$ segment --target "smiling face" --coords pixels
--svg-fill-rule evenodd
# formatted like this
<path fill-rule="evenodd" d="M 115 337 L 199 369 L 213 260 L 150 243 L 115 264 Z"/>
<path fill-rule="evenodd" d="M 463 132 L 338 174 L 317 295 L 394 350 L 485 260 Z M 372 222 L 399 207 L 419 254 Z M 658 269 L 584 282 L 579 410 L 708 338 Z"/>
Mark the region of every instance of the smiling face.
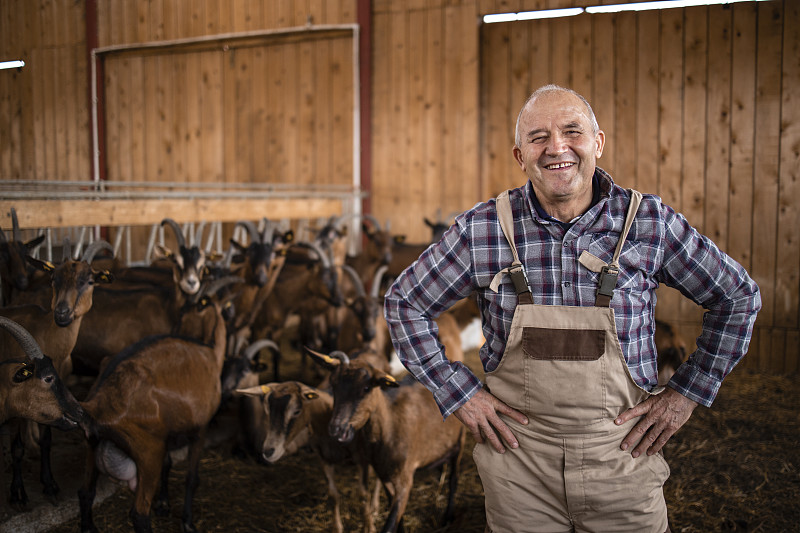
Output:
<path fill-rule="evenodd" d="M 562 221 L 568 221 L 584 212 L 591 205 L 592 191 L 592 178 L 597 160 L 602 154 L 604 143 L 604 133 L 598 129 L 595 133 L 589 110 L 580 98 L 564 89 L 543 93 L 528 101 L 519 116 L 517 142 L 513 150 L 514 158 L 531 181 L 538 199 L 545 211 Z"/>

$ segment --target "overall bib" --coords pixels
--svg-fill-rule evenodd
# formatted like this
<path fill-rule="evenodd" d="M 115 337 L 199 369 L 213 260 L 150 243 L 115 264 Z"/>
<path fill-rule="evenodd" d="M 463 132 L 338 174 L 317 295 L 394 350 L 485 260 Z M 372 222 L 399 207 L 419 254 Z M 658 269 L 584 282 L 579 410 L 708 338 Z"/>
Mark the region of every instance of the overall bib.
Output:
<path fill-rule="evenodd" d="M 618 272 L 617 260 L 642 196 L 634 190 L 625 226 L 611 263 L 603 268 L 595 307 L 534 305 L 514 243 L 513 223 L 507 192 L 498 196 L 497 207 L 502 227 L 514 255 L 514 264 L 501 272 L 511 276 L 519 297 L 506 347 L 498 368 L 486 375 L 486 389 L 530 419 L 526 427 L 503 415 L 503 419 L 519 440 L 519 447 L 499 455 L 489 444 L 476 444 L 473 455 L 484 487 L 487 527 L 492 533 L 575 532 L 615 533 L 619 532 L 656 533 L 668 532 L 667 511 L 662 488 L 670 469 L 660 454 L 635 458 L 619 449 L 622 440 L 639 419 L 616 427 L 614 418 L 651 395 L 634 383 L 618 342 L 613 309 L 609 305 Z"/>

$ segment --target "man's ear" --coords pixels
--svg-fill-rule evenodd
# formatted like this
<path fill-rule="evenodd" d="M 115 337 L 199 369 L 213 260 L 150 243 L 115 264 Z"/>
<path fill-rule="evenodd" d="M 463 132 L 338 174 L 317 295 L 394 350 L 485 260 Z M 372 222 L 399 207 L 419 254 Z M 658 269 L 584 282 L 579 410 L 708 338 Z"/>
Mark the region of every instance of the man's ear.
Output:
<path fill-rule="evenodd" d="M 605 136 L 603 131 L 599 129 L 596 139 L 596 151 L 595 156 L 599 159 L 602 155 L 604 147 Z"/>
<path fill-rule="evenodd" d="M 522 153 L 519 147 L 515 145 L 514 146 L 512 150 L 512 153 L 515 160 L 523 171 L 523 172 L 526 170 L 524 162 L 522 158 Z"/>

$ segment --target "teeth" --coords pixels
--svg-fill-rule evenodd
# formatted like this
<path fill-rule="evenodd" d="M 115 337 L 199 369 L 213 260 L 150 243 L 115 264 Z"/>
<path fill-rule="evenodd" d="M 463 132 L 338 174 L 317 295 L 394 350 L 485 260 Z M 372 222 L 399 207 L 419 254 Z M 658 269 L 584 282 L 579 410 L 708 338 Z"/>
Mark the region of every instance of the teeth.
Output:
<path fill-rule="evenodd" d="M 565 168 L 573 165 L 573 163 L 558 163 L 560 164 L 549 165 L 545 168 L 552 169 L 550 170 L 555 169 Z"/>

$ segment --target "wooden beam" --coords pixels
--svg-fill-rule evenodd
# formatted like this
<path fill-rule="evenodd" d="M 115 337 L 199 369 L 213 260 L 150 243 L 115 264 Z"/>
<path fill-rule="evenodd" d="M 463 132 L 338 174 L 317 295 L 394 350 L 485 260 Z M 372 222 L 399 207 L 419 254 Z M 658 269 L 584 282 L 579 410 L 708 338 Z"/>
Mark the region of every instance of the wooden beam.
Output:
<path fill-rule="evenodd" d="M 160 223 L 163 218 L 170 217 L 179 223 L 207 221 L 235 222 L 241 220 L 259 220 L 264 217 L 273 220 L 286 218 L 293 219 L 327 217 L 343 214 L 342 199 L 308 198 L 283 199 L 215 199 L 211 198 L 193 199 L 139 200 L 0 200 L 0 227 L 11 228 L 10 208 L 15 207 L 21 229 L 31 229 L 51 227 L 152 225 Z"/>

